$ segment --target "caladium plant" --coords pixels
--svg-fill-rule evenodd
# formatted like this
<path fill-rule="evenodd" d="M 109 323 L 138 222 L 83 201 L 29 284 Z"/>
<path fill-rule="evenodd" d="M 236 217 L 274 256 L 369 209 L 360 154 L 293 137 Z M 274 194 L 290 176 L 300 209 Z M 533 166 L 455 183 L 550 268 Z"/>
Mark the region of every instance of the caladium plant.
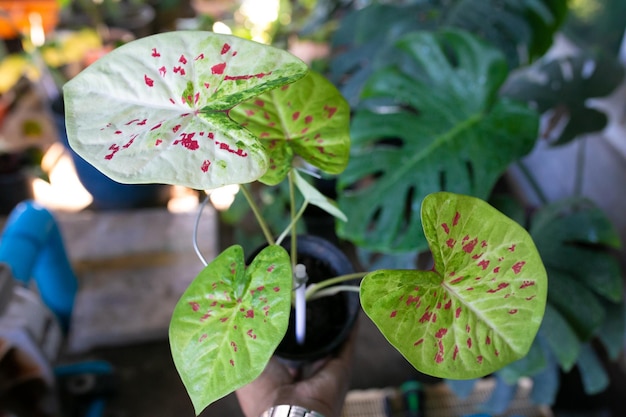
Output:
<path fill-rule="evenodd" d="M 173 312 L 169 335 L 173 359 L 198 414 L 215 400 L 254 380 L 261 373 L 286 331 L 293 300 L 292 284 L 297 255 L 292 241 L 291 258 L 280 244 L 301 217 L 305 207 L 310 203 L 345 221 L 345 214 L 295 170 L 299 166 L 336 175 L 347 167 L 349 151 L 349 106 L 335 87 L 321 75 L 308 70 L 304 63 L 285 51 L 232 36 L 196 31 L 162 33 L 134 41 L 109 53 L 64 86 L 68 135 L 71 146 L 85 159 L 117 181 L 129 183 L 161 182 L 201 189 L 240 183 L 269 243 L 248 265 L 241 246 L 230 246 L 205 266 L 181 297 Z M 471 378 L 489 373 L 524 355 L 537 332 L 545 306 L 547 284 L 544 268 L 529 235 L 520 226 L 477 198 L 439 192 L 424 199 L 422 224 L 435 261 L 432 271 L 374 271 L 364 278 L 360 291 L 363 307 L 390 341 L 421 371 L 438 377 Z M 275 239 L 245 184 L 255 181 L 273 185 L 286 181 L 301 192 L 304 202 L 298 211 L 292 197 L 291 226 Z M 308 288 L 305 297 L 319 296 L 327 286 L 355 277 L 333 277 Z"/>

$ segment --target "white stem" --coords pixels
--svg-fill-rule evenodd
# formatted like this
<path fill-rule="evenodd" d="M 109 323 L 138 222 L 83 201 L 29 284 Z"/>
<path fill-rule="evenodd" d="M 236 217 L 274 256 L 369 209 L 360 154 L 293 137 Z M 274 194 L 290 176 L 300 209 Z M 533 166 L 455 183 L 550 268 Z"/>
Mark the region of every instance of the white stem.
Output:
<path fill-rule="evenodd" d="M 305 265 L 297 264 L 295 270 L 295 284 L 298 286 L 295 291 L 295 326 L 296 340 L 299 345 L 303 345 L 305 341 L 306 329 L 306 285 L 307 277 Z"/>

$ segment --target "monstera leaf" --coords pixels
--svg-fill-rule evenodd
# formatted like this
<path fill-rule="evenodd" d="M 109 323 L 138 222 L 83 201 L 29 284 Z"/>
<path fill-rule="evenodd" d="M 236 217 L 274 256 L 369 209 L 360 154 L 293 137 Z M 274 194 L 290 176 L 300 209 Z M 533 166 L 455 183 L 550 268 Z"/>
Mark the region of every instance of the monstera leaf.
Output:
<path fill-rule="evenodd" d="M 503 89 L 503 95 L 532 104 L 543 114 L 552 113 L 544 135 L 555 145 L 565 144 L 584 134 L 600 131 L 607 125 L 608 118 L 605 113 L 589 106 L 589 99 L 607 96 L 617 88 L 624 76 L 624 68 L 616 58 L 585 53 L 579 55 L 542 59 L 531 67 L 512 76 Z"/>
<path fill-rule="evenodd" d="M 422 200 L 429 193 L 445 190 L 486 198 L 497 180 L 512 162 L 531 151 L 539 128 L 537 114 L 525 106 L 497 96 L 500 87 L 507 76 L 506 63 L 501 53 L 463 32 L 449 31 L 438 33 L 414 33 L 402 39 L 399 44 L 400 51 L 405 54 L 408 62 L 401 68 L 389 68 L 376 72 L 364 93 L 367 98 L 387 101 L 375 110 L 362 109 L 354 114 L 352 129 L 352 152 L 350 162 L 339 178 L 339 186 L 343 190 L 337 202 L 350 221 L 338 225 L 338 233 L 361 246 L 386 252 L 426 249 L 418 211 Z"/>
<path fill-rule="evenodd" d="M 542 55 L 551 46 L 554 34 L 560 27 L 568 11 L 567 0 L 429 0 L 402 4 L 381 4 L 373 1 L 369 6 L 355 10 L 342 18 L 340 27 L 334 32 L 332 40 L 333 56 L 329 70 L 331 79 L 341 90 L 352 106 L 356 107 L 359 102 L 359 95 L 364 84 L 374 71 L 397 60 L 393 44 L 401 37 L 417 30 L 462 29 L 479 37 L 502 50 L 512 68 Z"/>
<path fill-rule="evenodd" d="M 257 137 L 228 117 L 228 113 L 235 105 L 272 89 L 297 80 L 306 74 L 307 68 L 303 62 L 285 51 L 232 36 L 196 31 L 180 31 L 159 34 L 136 40 L 116 49 L 93 64 L 64 86 L 67 128 L 70 145 L 84 158 L 114 180 L 125 183 L 165 183 L 182 185 L 197 189 L 212 188 L 226 184 L 251 182 L 264 174 L 268 166 L 267 156 Z"/>
<path fill-rule="evenodd" d="M 361 301 L 364 310 L 390 342 L 421 372 L 441 378 L 468 379 L 484 376 L 527 354 L 540 325 L 546 304 L 547 278 L 541 259 L 528 233 L 519 225 L 483 201 L 473 197 L 441 192 L 430 195 L 424 199 L 422 213 L 424 228 L 435 261 L 432 271 L 402 271 L 383 270 L 367 274 L 361 284 Z"/>
<path fill-rule="evenodd" d="M 186 290 L 175 307 L 170 325 L 169 334 L 172 356 L 177 369 L 198 414 L 211 403 L 255 379 L 263 370 L 287 330 L 291 305 L 292 275 L 288 253 L 281 247 L 274 245 L 266 248 L 259 253 L 247 269 L 241 246 L 230 247 L 213 260 L 198 276 Z"/>
<path fill-rule="evenodd" d="M 236 106 L 229 114 L 232 118 L 260 138 L 266 150 L 269 160 L 269 169 L 259 180 L 269 185 L 275 185 L 283 181 L 292 167 L 292 161 L 296 155 L 315 167 L 330 174 L 337 174 L 344 170 L 347 165 L 350 145 L 349 126 L 350 110 L 348 104 L 335 87 L 320 74 L 309 71 L 308 75 L 293 84 L 276 89 Z"/>

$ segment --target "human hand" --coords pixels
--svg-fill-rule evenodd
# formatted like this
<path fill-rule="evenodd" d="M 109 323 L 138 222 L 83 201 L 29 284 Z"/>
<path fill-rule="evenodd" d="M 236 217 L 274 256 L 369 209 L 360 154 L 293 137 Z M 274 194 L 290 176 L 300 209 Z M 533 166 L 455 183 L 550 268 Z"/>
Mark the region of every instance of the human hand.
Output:
<path fill-rule="evenodd" d="M 315 411 L 327 417 L 339 417 L 350 383 L 354 342 L 356 332 L 354 329 L 352 334 L 336 356 L 323 359 L 312 364 L 308 369 L 298 370 L 291 368 L 273 356 L 263 372 L 255 381 L 235 391 L 242 410 L 246 417 L 258 417 L 270 407 L 283 404 L 296 405 Z"/>

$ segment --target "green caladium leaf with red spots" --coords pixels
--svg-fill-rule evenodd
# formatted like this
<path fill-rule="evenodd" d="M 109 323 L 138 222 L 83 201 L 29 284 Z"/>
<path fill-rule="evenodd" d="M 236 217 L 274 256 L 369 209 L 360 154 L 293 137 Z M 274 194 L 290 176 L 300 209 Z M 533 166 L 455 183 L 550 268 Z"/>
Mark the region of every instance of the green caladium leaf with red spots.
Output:
<path fill-rule="evenodd" d="M 258 138 L 229 117 L 228 111 L 239 103 L 303 77 L 309 69 L 302 61 L 285 51 L 232 36 L 198 31 L 178 31 L 159 34 L 139 39 L 119 47 L 97 61 L 64 86 L 67 131 L 70 144 L 77 153 L 114 180 L 125 183 L 159 183 L 176 184 L 198 189 L 212 188 L 226 184 L 251 182 L 263 175 L 268 168 L 268 157 Z"/>
<path fill-rule="evenodd" d="M 231 117 L 243 125 L 261 139 L 269 155 L 269 169 L 260 180 L 269 185 L 275 185 L 281 182 L 290 170 L 295 156 L 299 156 L 314 167 L 331 174 L 338 174 L 344 170 L 348 162 L 350 142 L 349 128 L 350 112 L 348 104 L 334 85 L 318 73 L 310 72 L 306 76 L 293 84 L 287 85 L 250 100 L 234 108 L 231 112 Z"/>
<path fill-rule="evenodd" d="M 265 367 L 274 351 L 286 333 L 291 306 L 292 273 L 288 253 L 278 245 L 269 246 L 261 251 L 246 269 L 242 246 L 235 245 L 227 249 L 206 266 L 186 290 L 175 307 L 169 329 L 169 336 L 173 360 L 195 408 L 197 415 L 208 405 L 258 377 Z"/>
<path fill-rule="evenodd" d="M 361 283 L 361 300 L 363 309 L 376 324 L 388 340 L 421 372 L 441 378 L 468 379 L 484 376 L 525 355 L 529 349 L 541 323 L 546 304 L 547 280 L 545 268 L 530 236 L 521 226 L 481 200 L 473 197 L 443 192 L 427 195 L 422 205 L 422 219 L 425 233 L 435 262 L 432 271 L 396 271 L 382 270 L 368 274 Z"/>

